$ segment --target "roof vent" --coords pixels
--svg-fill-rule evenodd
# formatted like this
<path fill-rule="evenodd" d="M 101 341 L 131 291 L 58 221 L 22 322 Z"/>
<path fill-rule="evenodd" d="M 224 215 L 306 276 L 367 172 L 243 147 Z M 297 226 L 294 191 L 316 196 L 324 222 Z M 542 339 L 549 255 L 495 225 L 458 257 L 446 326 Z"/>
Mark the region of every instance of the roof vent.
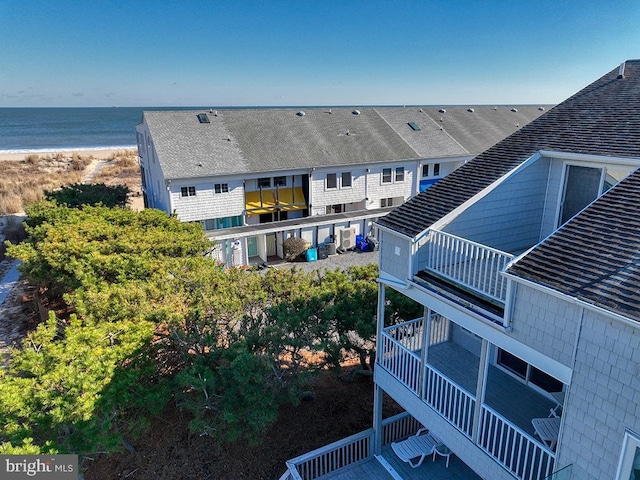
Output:
<path fill-rule="evenodd" d="M 620 79 L 624 78 L 624 75 L 626 62 L 624 62 L 620 65 L 617 78 Z"/>
<path fill-rule="evenodd" d="M 332 114 L 332 109 L 328 109 L 328 113 L 331 114 Z"/>
<path fill-rule="evenodd" d="M 304 116 L 305 116 L 305 112 L 303 111 L 298 111 L 296 115 L 301 117 Z"/>
<path fill-rule="evenodd" d="M 423 113 L 423 109 L 421 107 L 419 110 L 420 113 Z"/>
<path fill-rule="evenodd" d="M 475 111 L 474 108 L 468 108 L 467 110 L 468 112 L 473 113 Z"/>
<path fill-rule="evenodd" d="M 229 136 L 228 134 L 227 141 L 229 141 L 230 143 L 231 139 L 230 134 Z"/>
<path fill-rule="evenodd" d="M 497 106 L 494 106 L 492 109 L 495 111 L 497 111 Z"/>
<path fill-rule="evenodd" d="M 518 109 L 517 108 L 513 108 L 512 107 L 511 112 L 517 113 L 518 111 Z"/>
<path fill-rule="evenodd" d="M 439 108 L 439 113 L 446 113 L 446 109 L 442 108 L 440 110 Z"/>
<path fill-rule="evenodd" d="M 216 109 L 214 112 L 214 116 L 218 117 L 216 116 L 218 116 L 218 112 Z"/>
<path fill-rule="evenodd" d="M 356 109 L 356 111 L 355 109 L 352 113 L 355 115 L 360 115 L 361 112 L 360 111 Z"/>
<path fill-rule="evenodd" d="M 518 123 L 516 123 L 516 127 L 519 128 L 520 128 L 520 124 Z"/>
<path fill-rule="evenodd" d="M 203 165 L 200 161 L 198 164 L 199 167 L 202 167 Z"/>
<path fill-rule="evenodd" d="M 540 106 L 539 108 L 538 106 L 538 110 L 541 111 L 545 111 L 545 107 Z"/>

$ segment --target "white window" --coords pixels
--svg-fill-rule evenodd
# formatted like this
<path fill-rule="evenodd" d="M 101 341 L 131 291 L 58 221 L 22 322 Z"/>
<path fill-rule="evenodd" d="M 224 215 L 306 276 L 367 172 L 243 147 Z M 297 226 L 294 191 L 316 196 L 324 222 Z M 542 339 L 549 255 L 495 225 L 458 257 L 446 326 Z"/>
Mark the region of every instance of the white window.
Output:
<path fill-rule="evenodd" d="M 351 172 L 343 172 L 341 175 L 341 187 L 344 188 L 350 188 L 352 185 L 352 179 Z"/>
<path fill-rule="evenodd" d="M 404 172 L 404 167 L 396 167 L 395 172 L 395 182 L 403 182 L 405 173 Z"/>
<path fill-rule="evenodd" d="M 227 183 L 223 183 L 219 184 L 216 184 L 214 185 L 214 189 L 216 194 L 223 193 L 227 193 L 229 192 L 229 188 Z"/>
<path fill-rule="evenodd" d="M 328 173 L 326 176 L 326 188 L 329 189 L 336 189 L 337 187 L 337 174 L 333 173 Z"/>
<path fill-rule="evenodd" d="M 195 196 L 196 194 L 196 190 L 195 186 L 191 186 L 187 187 L 181 187 L 181 195 L 182 197 Z"/>
<path fill-rule="evenodd" d="M 623 440 L 622 449 L 617 471 L 616 480 L 631 480 L 640 479 L 640 435 L 630 430 L 626 430 Z"/>
<path fill-rule="evenodd" d="M 382 171 L 382 183 L 391 183 L 392 181 L 392 169 L 390 168 L 383 168 Z"/>

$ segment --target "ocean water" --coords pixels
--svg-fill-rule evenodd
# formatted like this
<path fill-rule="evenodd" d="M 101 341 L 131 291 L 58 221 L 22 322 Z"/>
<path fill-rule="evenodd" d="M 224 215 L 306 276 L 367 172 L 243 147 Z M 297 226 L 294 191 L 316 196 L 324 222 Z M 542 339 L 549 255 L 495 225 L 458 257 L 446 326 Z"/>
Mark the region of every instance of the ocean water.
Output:
<path fill-rule="evenodd" d="M 182 109 L 182 107 L 98 107 L 70 108 L 0 108 L 0 153 L 14 153 L 60 151 L 79 151 L 83 150 L 136 148 L 136 141 L 134 126 L 141 122 L 143 110 L 169 110 Z M 186 107 L 196 109 L 203 107 Z"/>

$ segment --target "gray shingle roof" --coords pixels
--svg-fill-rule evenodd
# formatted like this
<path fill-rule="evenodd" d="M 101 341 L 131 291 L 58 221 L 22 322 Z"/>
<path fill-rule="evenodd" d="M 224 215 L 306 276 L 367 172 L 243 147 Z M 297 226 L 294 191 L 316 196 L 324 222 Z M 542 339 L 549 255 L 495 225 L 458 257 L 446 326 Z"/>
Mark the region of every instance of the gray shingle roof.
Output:
<path fill-rule="evenodd" d="M 536 118 L 542 113 L 537 107 L 518 107 L 519 113 L 510 112 L 510 107 L 483 107 L 474 107 L 474 114 L 467 112 L 467 107 L 446 107 L 446 114 L 439 113 L 437 107 L 375 107 L 357 108 L 360 114 L 354 114 L 355 108 L 319 108 L 217 109 L 217 116 L 209 112 L 210 123 L 200 123 L 197 118 L 198 110 L 164 111 L 148 111 L 144 113 L 165 178 L 169 179 L 265 172 L 326 166 L 356 164 L 423 158 L 438 158 L 478 154 L 481 149 L 498 141 L 517 129 L 516 122 L 523 124 Z M 420 125 L 420 131 L 414 131 L 408 126 L 409 121 Z M 302 110 L 305 115 L 297 115 Z"/>
<path fill-rule="evenodd" d="M 608 309 L 640 321 L 640 207 L 640 169 L 636 171 L 602 196 L 580 214 L 571 220 L 555 233 L 511 266 L 509 272 L 513 274 L 553 288 L 597 306 Z"/>
<path fill-rule="evenodd" d="M 618 78 L 618 69 L 613 70 L 571 97 L 487 150 L 434 185 L 378 220 L 379 224 L 409 236 L 414 237 L 490 184 L 540 150 L 550 150 L 597 155 L 627 157 L 640 157 L 640 60 L 626 61 L 625 77 Z"/>

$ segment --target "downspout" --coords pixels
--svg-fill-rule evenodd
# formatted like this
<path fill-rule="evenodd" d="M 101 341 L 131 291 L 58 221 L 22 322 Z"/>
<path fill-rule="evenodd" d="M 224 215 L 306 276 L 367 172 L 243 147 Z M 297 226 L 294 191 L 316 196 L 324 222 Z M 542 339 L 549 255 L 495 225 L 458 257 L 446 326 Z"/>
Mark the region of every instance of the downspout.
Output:
<path fill-rule="evenodd" d="M 373 427 L 374 431 L 373 438 L 373 452 L 375 456 L 381 454 L 382 446 L 382 425 L 383 391 L 375 381 L 374 396 Z M 385 293 L 385 286 L 382 282 L 378 282 L 378 298 L 376 324 L 376 364 L 382 359 L 383 353 L 383 332 L 385 317 L 385 306 L 386 302 Z"/>

